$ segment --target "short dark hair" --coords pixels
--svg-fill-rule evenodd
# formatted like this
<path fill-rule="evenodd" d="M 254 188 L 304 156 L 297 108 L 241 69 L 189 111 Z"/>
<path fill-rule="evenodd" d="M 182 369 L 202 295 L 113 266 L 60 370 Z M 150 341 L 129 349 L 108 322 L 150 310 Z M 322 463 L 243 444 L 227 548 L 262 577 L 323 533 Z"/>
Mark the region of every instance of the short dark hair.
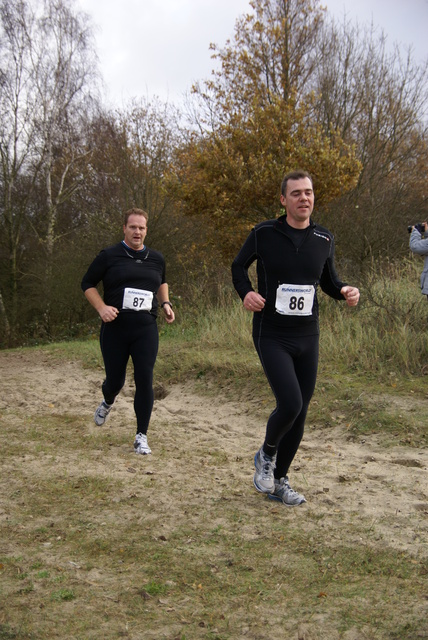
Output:
<path fill-rule="evenodd" d="M 289 180 L 299 180 L 305 178 L 309 178 L 313 188 L 313 179 L 310 173 L 306 171 L 302 170 L 295 170 L 285 175 L 282 181 L 281 186 L 281 193 L 284 197 L 286 194 L 287 184 Z"/>
<path fill-rule="evenodd" d="M 132 215 L 138 215 L 142 216 L 146 219 L 146 223 L 148 221 L 148 217 L 149 217 L 147 212 L 141 209 L 137 208 L 132 208 L 125 212 L 124 217 L 124 225 L 126 226 L 128 222 L 129 217 Z"/>

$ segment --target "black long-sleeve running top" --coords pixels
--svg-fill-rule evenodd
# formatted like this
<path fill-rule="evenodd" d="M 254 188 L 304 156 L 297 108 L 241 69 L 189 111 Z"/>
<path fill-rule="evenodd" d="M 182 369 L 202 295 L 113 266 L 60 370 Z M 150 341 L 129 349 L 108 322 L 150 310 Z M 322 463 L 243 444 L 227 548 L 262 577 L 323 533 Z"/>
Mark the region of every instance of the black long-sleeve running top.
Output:
<path fill-rule="evenodd" d="M 289 226 L 284 215 L 277 219 L 265 221 L 254 227 L 232 264 L 232 276 L 235 289 L 243 301 L 248 292 L 255 291 L 248 275 L 249 266 L 257 259 L 257 269 L 258 291 L 266 300 L 265 308 L 260 312 L 254 314 L 254 321 L 268 333 L 286 330 L 288 335 L 309 335 L 318 333 L 318 304 L 316 292 L 318 285 L 331 297 L 341 301 L 345 298 L 340 292 L 345 283 L 338 278 L 334 264 L 334 236 L 326 229 L 311 221 L 308 228 L 300 230 Z"/>
<path fill-rule="evenodd" d="M 104 292 L 104 301 L 107 305 L 117 307 L 121 312 L 144 311 L 156 316 L 158 306 L 156 294 L 161 284 L 165 283 L 165 263 L 162 253 L 146 247 L 139 251 L 134 250 L 127 246 L 123 241 L 101 251 L 92 262 L 82 280 L 81 286 L 83 291 L 96 286 L 102 281 Z"/>

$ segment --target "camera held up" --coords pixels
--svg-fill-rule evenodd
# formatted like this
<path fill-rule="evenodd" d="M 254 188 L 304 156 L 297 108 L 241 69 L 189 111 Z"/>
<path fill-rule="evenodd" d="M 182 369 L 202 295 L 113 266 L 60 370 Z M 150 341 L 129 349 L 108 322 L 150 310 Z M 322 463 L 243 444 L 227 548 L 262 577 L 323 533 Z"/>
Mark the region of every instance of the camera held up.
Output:
<path fill-rule="evenodd" d="M 413 228 L 417 229 L 422 235 L 425 231 L 425 227 L 424 223 L 417 223 L 416 225 L 410 226 L 407 227 L 408 233 L 412 233 L 411 232 Z"/>

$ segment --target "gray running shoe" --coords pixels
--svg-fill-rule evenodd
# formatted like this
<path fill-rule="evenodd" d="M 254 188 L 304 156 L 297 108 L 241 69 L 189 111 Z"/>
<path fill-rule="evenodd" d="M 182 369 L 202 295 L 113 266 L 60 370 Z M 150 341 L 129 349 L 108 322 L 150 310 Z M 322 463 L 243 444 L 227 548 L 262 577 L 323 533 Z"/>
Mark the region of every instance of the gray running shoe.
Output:
<path fill-rule="evenodd" d="M 268 497 L 273 500 L 281 501 L 285 505 L 290 507 L 299 505 L 306 502 L 304 496 L 295 491 L 290 487 L 288 478 L 287 476 L 275 481 L 275 487 L 273 493 L 269 494 Z"/>
<path fill-rule="evenodd" d="M 276 461 L 276 455 L 272 457 L 268 456 L 264 452 L 262 447 L 256 454 L 254 459 L 255 471 L 253 480 L 256 490 L 260 492 L 269 494 L 273 492 L 275 487 L 274 476 L 274 472 Z"/>
<path fill-rule="evenodd" d="M 107 404 L 104 400 L 97 408 L 94 415 L 94 420 L 96 425 L 98 426 L 102 426 L 105 422 L 107 417 L 111 410 L 113 406 L 114 405 L 112 405 Z"/>
<path fill-rule="evenodd" d="M 137 433 L 136 438 L 135 436 L 134 447 L 135 453 L 145 455 L 150 454 L 152 453 L 147 441 L 147 437 L 146 435 L 141 433 Z"/>

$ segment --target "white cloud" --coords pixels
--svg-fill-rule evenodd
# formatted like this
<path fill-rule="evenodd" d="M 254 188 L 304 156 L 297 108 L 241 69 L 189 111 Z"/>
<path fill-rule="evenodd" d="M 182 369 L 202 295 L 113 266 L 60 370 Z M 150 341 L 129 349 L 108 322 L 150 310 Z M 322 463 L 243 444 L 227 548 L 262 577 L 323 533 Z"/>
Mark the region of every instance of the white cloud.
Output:
<path fill-rule="evenodd" d="M 359 23 L 372 24 L 382 29 L 387 37 L 388 44 L 397 43 L 407 48 L 411 46 L 414 52 L 415 58 L 418 62 L 428 59 L 428 50 L 426 33 L 428 24 L 428 0 L 323 0 L 328 11 L 340 20 L 345 15 L 352 20 L 357 19 Z"/>
<path fill-rule="evenodd" d="M 112 99 L 117 103 L 138 95 L 158 96 L 173 101 L 179 99 L 195 80 L 208 77 L 214 65 L 209 50 L 210 41 L 222 44 L 233 35 L 236 18 L 250 8 L 247 0 L 215 0 L 211 1 L 183 0 L 123 0 L 119 3 L 112 0 L 80 0 L 79 4 L 82 10 L 90 14 L 95 25 L 99 25 L 97 43 L 103 75 Z"/>
<path fill-rule="evenodd" d="M 78 6 L 91 15 L 97 30 L 97 46 L 103 74 L 110 100 L 116 104 L 126 103 L 131 97 L 158 95 L 162 100 L 179 101 L 194 81 L 208 78 L 214 65 L 209 48 L 210 41 L 222 46 L 228 38 L 233 36 L 236 19 L 241 15 L 252 10 L 248 0 L 120 0 L 78 0 Z M 414 44 L 415 53 L 420 59 L 428 57 L 425 31 L 428 24 L 428 0 L 323 0 L 328 10 L 340 19 L 345 11 L 350 19 L 358 18 L 360 22 L 373 22 L 383 28 L 391 41 L 398 41 L 406 45 Z"/>

